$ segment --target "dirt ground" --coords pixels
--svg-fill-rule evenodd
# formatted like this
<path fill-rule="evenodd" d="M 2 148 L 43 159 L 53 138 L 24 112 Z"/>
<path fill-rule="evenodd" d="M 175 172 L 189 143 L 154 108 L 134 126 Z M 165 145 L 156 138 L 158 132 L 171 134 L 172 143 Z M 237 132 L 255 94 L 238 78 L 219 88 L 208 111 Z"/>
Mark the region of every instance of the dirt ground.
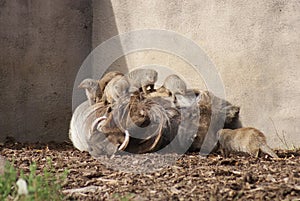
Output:
<path fill-rule="evenodd" d="M 66 168 L 70 172 L 66 182 L 63 187 L 64 192 L 69 200 L 213 200 L 300 200 L 300 150 L 289 151 L 275 150 L 281 159 L 272 159 L 266 156 L 255 158 L 244 156 L 232 156 L 227 158 L 217 155 L 211 155 L 207 158 L 201 157 L 197 154 L 188 154 L 181 156 L 174 154 L 165 155 L 151 154 L 146 154 L 138 156 L 118 155 L 111 159 L 105 157 L 98 159 L 93 159 L 88 153 L 77 151 L 70 143 L 54 144 L 24 144 L 13 142 L 8 142 L 0 146 L 0 155 L 4 156 L 10 161 L 14 160 L 14 166 L 28 172 L 30 162 L 36 162 L 39 170 L 43 168 L 47 162 L 46 158 L 50 157 L 57 172 L 61 172 Z M 177 158 L 176 162 L 163 166 L 159 166 L 175 159 Z"/>

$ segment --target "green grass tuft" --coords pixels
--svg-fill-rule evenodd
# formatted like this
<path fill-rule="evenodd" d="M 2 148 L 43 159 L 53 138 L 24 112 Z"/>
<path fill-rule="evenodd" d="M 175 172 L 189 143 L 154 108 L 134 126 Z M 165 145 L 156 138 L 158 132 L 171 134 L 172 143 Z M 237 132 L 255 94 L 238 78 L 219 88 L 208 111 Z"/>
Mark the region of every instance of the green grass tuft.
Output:
<path fill-rule="evenodd" d="M 43 169 L 40 174 L 37 174 L 37 167 L 36 163 L 32 163 L 29 168 L 30 172 L 26 175 L 21 169 L 20 174 L 20 178 L 23 178 L 27 183 L 28 191 L 28 195 L 17 195 L 17 189 L 16 183 L 17 179 L 17 170 L 11 165 L 8 162 L 5 167 L 5 171 L 4 175 L 0 177 L 0 200 L 8 200 L 31 201 L 35 201 L 54 200 L 52 201 L 61 200 L 65 200 L 65 197 L 62 192 L 62 186 L 69 172 L 66 170 L 62 173 L 56 173 L 52 165 L 51 159 L 47 159 L 47 163 Z"/>

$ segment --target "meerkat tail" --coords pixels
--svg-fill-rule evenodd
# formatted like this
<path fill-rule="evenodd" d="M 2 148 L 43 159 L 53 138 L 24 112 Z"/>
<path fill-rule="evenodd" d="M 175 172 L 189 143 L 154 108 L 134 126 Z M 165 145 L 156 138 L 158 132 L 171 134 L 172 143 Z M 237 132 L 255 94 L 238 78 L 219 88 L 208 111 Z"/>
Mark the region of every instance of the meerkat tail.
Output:
<path fill-rule="evenodd" d="M 279 158 L 277 154 L 276 155 L 272 149 L 268 146 L 268 145 L 264 144 L 260 146 L 261 151 L 269 155 L 274 158 Z"/>
<path fill-rule="evenodd" d="M 128 145 L 129 143 L 129 140 L 130 136 L 128 131 L 126 129 L 125 131 L 125 138 L 123 142 L 118 149 L 120 151 L 121 149 L 123 152 Z"/>

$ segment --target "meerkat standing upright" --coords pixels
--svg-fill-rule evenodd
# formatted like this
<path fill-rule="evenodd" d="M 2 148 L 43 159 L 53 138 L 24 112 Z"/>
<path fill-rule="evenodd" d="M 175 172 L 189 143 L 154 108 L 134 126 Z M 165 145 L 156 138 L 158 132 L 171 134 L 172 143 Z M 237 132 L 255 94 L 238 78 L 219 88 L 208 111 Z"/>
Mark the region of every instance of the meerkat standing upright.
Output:
<path fill-rule="evenodd" d="M 107 85 L 114 77 L 119 76 L 123 76 L 124 74 L 118 71 L 111 71 L 107 73 L 100 79 L 99 84 L 101 93 L 103 94 L 104 90 Z"/>
<path fill-rule="evenodd" d="M 132 71 L 126 76 L 126 77 L 128 81 L 130 84 L 130 92 L 132 92 L 140 89 L 141 87 L 142 89 L 142 90 L 145 94 L 149 93 L 147 91 L 147 87 L 151 86 L 150 87 L 152 91 L 154 89 L 154 85 L 157 80 L 158 72 L 152 69 L 137 69 Z"/>
<path fill-rule="evenodd" d="M 105 104 L 109 103 L 113 103 L 119 99 L 121 97 L 127 94 L 128 94 L 129 89 L 130 85 L 128 81 L 124 76 L 119 75 L 115 77 L 107 84 L 107 85 L 104 90 L 103 97 L 102 95 L 102 100 Z"/>
<path fill-rule="evenodd" d="M 249 127 L 247 128 L 241 128 L 233 130 L 231 129 L 223 129 L 219 130 L 217 134 L 219 138 L 220 148 L 222 152 L 225 156 L 227 156 L 232 152 L 242 152 L 250 154 L 252 156 L 258 157 L 259 153 L 259 151 L 261 151 L 269 155 L 274 158 L 279 158 L 267 144 L 265 135 L 260 131 L 259 130 L 254 128 Z"/>
<path fill-rule="evenodd" d="M 168 93 L 172 95 L 172 98 L 175 103 L 176 101 L 176 96 L 174 95 L 178 94 L 185 95 L 186 91 L 187 91 L 187 87 L 184 81 L 178 76 L 174 74 L 170 75 L 165 79 L 163 86 L 159 89 L 159 91 L 163 91 L 164 90 L 168 92 Z"/>
<path fill-rule="evenodd" d="M 85 89 L 86 95 L 90 105 L 94 105 L 97 101 L 99 96 L 100 97 L 101 96 L 100 85 L 99 87 L 99 82 L 100 81 L 88 78 L 87 78 L 80 83 L 78 87 L 81 88 Z"/>
<path fill-rule="evenodd" d="M 90 104 L 91 105 L 92 105 L 100 101 L 103 95 L 104 91 L 104 90 L 107 85 L 114 77 L 119 76 L 123 76 L 124 74 L 118 71 L 111 71 L 106 74 L 99 80 L 92 79 L 88 78 L 84 80 L 80 83 L 78 87 L 81 88 L 85 89 L 86 95 Z"/>

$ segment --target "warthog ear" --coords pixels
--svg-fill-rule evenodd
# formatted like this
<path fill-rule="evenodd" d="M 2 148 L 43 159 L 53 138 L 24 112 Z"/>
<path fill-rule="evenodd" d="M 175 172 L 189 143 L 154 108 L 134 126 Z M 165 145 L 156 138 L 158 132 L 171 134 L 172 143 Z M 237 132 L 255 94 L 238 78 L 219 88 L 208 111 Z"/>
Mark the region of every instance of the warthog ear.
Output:
<path fill-rule="evenodd" d="M 196 101 L 197 103 L 203 100 L 203 96 L 200 92 L 197 97 L 196 95 Z"/>
<path fill-rule="evenodd" d="M 226 114 L 226 118 L 232 119 L 238 116 L 240 111 L 240 107 L 235 106 L 231 105 L 227 106 L 223 108 L 222 108 L 221 112 L 225 114 Z"/>

